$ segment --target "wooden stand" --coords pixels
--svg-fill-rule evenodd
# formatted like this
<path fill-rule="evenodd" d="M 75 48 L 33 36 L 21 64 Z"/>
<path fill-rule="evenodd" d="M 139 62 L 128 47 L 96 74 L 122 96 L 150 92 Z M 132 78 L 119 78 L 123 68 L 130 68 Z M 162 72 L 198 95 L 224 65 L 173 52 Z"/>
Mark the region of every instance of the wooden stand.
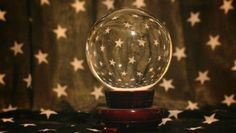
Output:
<path fill-rule="evenodd" d="M 105 125 L 106 126 L 105 131 L 105 133 L 109 133 L 107 131 L 110 133 L 114 130 L 114 133 L 116 132 L 123 133 L 123 131 L 127 132 L 128 131 L 143 131 L 150 130 L 156 128 L 161 119 L 161 113 L 162 113 L 159 107 L 153 106 L 152 106 L 154 91 L 152 90 L 148 90 L 146 91 L 133 91 L 135 92 L 127 91 L 109 91 L 105 92 L 106 98 L 107 103 L 108 107 L 99 107 L 98 109 L 98 113 L 101 117 L 102 121 Z"/>

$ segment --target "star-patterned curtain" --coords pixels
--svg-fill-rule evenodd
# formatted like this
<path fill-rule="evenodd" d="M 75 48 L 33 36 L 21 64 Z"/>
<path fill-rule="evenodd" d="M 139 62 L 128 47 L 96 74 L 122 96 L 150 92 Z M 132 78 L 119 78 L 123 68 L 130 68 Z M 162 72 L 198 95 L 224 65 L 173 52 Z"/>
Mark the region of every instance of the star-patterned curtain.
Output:
<path fill-rule="evenodd" d="M 156 92 L 154 100 L 154 104 L 173 109 L 185 109 L 194 110 L 207 105 L 213 105 L 224 104 L 228 106 L 236 102 L 234 97 L 236 92 L 236 43 L 235 39 L 236 35 L 236 14 L 235 10 L 236 4 L 235 0 L 211 0 L 203 1 L 189 0 L 187 1 L 171 0 L 64 0 L 0 0 L 0 105 L 1 111 L 5 111 L 18 108 L 23 109 L 44 110 L 48 109 L 59 110 L 77 110 L 88 111 L 100 104 L 105 103 L 103 92 L 104 88 L 92 75 L 85 60 L 85 45 L 88 34 L 93 24 L 104 15 L 117 9 L 124 8 L 140 8 L 149 12 L 161 20 L 169 30 L 172 38 L 173 46 L 173 58 L 169 70 L 162 80 L 154 88 Z M 208 117 L 214 117 L 214 114 Z"/>

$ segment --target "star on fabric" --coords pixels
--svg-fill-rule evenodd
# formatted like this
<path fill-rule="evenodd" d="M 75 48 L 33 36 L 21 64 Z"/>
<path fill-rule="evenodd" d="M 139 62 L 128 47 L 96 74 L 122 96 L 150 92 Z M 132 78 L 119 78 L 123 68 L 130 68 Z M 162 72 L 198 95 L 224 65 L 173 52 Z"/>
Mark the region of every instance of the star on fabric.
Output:
<path fill-rule="evenodd" d="M 140 78 L 143 74 L 141 72 L 137 72 L 137 74 Z"/>
<path fill-rule="evenodd" d="M 160 124 L 157 126 L 161 126 L 164 125 L 169 121 L 173 121 L 169 118 L 162 118 L 162 120 Z"/>
<path fill-rule="evenodd" d="M 143 1 L 145 0 L 135 0 L 132 4 L 132 5 L 138 7 L 136 8 L 141 8 L 146 6 L 145 2 Z"/>
<path fill-rule="evenodd" d="M 34 55 L 36 56 L 34 57 L 38 59 L 38 64 L 44 63 L 48 64 L 48 62 L 46 58 L 47 58 L 48 54 L 47 53 L 43 53 L 40 49 L 38 52 L 38 54 Z"/>
<path fill-rule="evenodd" d="M 84 8 L 85 2 L 86 1 L 83 1 L 75 0 L 74 3 L 71 4 L 71 6 L 75 9 L 76 13 L 79 13 L 81 11 L 85 11 L 85 6 Z"/>
<path fill-rule="evenodd" d="M 3 112 L 7 112 L 17 110 L 17 107 L 14 107 L 10 104 L 7 108 L 3 108 L 2 110 Z"/>
<path fill-rule="evenodd" d="M 197 126 L 199 127 L 195 127 L 185 128 L 188 130 L 192 131 L 204 128 L 201 126 Z"/>
<path fill-rule="evenodd" d="M 40 111 L 41 116 L 42 115 L 46 115 L 46 118 L 49 119 L 51 115 L 55 115 L 58 114 L 58 113 L 54 111 L 49 109 L 45 109 L 41 108 Z"/>
<path fill-rule="evenodd" d="M 24 127 L 33 127 L 37 125 L 33 123 L 23 123 L 25 124 L 20 124 Z"/>
<path fill-rule="evenodd" d="M 195 25 L 195 24 L 200 22 L 201 21 L 199 17 L 200 13 L 201 12 L 195 12 L 197 13 L 191 12 L 190 13 L 190 17 L 187 19 L 188 23 L 189 21 L 192 27 Z"/>
<path fill-rule="evenodd" d="M 163 77 L 162 83 L 161 83 L 158 85 L 164 88 L 166 92 L 170 89 L 174 89 L 174 86 L 172 84 L 173 80 L 172 79 L 168 80 L 167 80 L 164 78 Z"/>
<path fill-rule="evenodd" d="M 104 93 L 102 91 L 103 87 L 102 86 L 98 87 L 95 86 L 94 89 L 90 94 L 94 96 L 96 101 L 97 100 L 100 99 L 98 98 L 104 96 Z"/>
<path fill-rule="evenodd" d="M 122 72 L 121 73 L 122 76 L 126 76 L 127 74 L 128 73 L 124 71 Z"/>
<path fill-rule="evenodd" d="M 213 51 L 214 51 L 216 47 L 221 45 L 220 41 L 219 43 L 219 37 L 221 36 L 217 35 L 215 36 L 209 35 L 209 39 L 207 43 L 205 44 L 208 45 L 209 45 Z"/>
<path fill-rule="evenodd" d="M 150 28 L 149 27 L 147 23 L 145 23 L 145 27 L 144 25 L 145 29 L 146 29 Z"/>
<path fill-rule="evenodd" d="M 23 43 L 19 43 L 15 41 L 14 44 L 14 46 L 10 47 L 10 51 L 11 49 L 14 53 L 14 56 L 17 56 L 17 54 L 23 54 L 23 50 L 22 49 Z"/>
<path fill-rule="evenodd" d="M 132 25 L 127 22 L 125 23 L 124 24 L 126 28 L 130 28 L 131 26 Z"/>
<path fill-rule="evenodd" d="M 141 39 L 138 39 L 139 45 L 139 46 L 143 46 L 144 48 L 145 42 L 145 41 Z"/>
<path fill-rule="evenodd" d="M 51 129 L 46 128 L 38 130 L 40 132 L 53 132 L 51 131 L 55 132 L 57 130 L 55 129 Z"/>
<path fill-rule="evenodd" d="M 173 57 L 174 55 L 177 59 L 177 61 L 180 61 L 181 59 L 186 57 L 185 50 L 184 46 L 183 48 L 180 48 L 176 47 L 176 51 L 173 53 Z"/>
<path fill-rule="evenodd" d="M 5 85 L 5 81 L 4 80 L 5 74 L 0 73 L 0 84 Z"/>
<path fill-rule="evenodd" d="M 14 123 L 14 118 L 12 117 L 8 118 L 3 118 L 1 119 L 4 123 L 9 122 L 10 123 Z"/>
<path fill-rule="evenodd" d="M 26 82 L 26 84 L 27 88 L 31 87 L 32 82 L 32 78 L 31 74 L 28 74 L 28 76 L 22 80 L 25 82 Z"/>
<path fill-rule="evenodd" d="M 232 72 L 233 71 L 236 71 L 236 60 L 234 60 L 234 66 L 231 67 Z"/>
<path fill-rule="evenodd" d="M 116 46 L 117 47 L 122 47 L 120 46 L 124 43 L 123 42 L 120 38 L 116 41 L 115 40 Z"/>
<path fill-rule="evenodd" d="M 6 11 L 0 10 L 0 20 L 2 21 L 6 21 L 6 20 L 5 16 L 7 12 Z"/>
<path fill-rule="evenodd" d="M 223 99 L 222 103 L 227 105 L 228 107 L 232 105 L 230 104 L 236 103 L 236 99 L 235 101 L 234 96 L 236 95 L 232 94 L 228 96 L 226 95 L 224 95 L 224 101 Z"/>
<path fill-rule="evenodd" d="M 169 113 L 168 117 L 170 118 L 171 117 L 175 117 L 173 118 L 178 119 L 178 114 L 179 114 L 184 111 L 181 110 L 170 110 L 168 111 Z"/>
<path fill-rule="evenodd" d="M 103 45 L 101 45 L 100 49 L 103 53 L 105 48 Z"/>
<path fill-rule="evenodd" d="M 233 0 L 223 0 L 223 5 L 220 6 L 220 9 L 223 10 L 224 10 L 224 14 L 228 14 L 229 11 L 234 9 L 233 5 L 232 7 Z"/>
<path fill-rule="evenodd" d="M 206 120 L 201 123 L 211 124 L 211 123 L 219 121 L 219 120 L 215 118 L 215 113 L 210 116 L 204 116 L 205 119 Z"/>
<path fill-rule="evenodd" d="M 105 33 L 109 33 L 111 29 L 108 27 L 105 29 Z"/>
<path fill-rule="evenodd" d="M 61 86 L 60 84 L 57 84 L 57 87 L 52 90 L 57 94 L 58 99 L 59 98 L 62 96 L 67 96 L 66 90 L 67 88 L 66 84 L 65 86 Z"/>
<path fill-rule="evenodd" d="M 58 39 L 62 38 L 66 38 L 66 33 L 67 29 L 62 27 L 59 25 L 58 25 L 56 29 L 55 29 L 52 31 L 56 34 L 57 38 Z"/>
<path fill-rule="evenodd" d="M 117 18 L 119 17 L 115 16 L 111 19 L 114 20 L 119 19 Z"/>
<path fill-rule="evenodd" d="M 159 42 L 158 40 L 154 40 L 154 45 L 157 46 L 158 46 Z"/>
<path fill-rule="evenodd" d="M 114 0 L 105 0 L 102 2 L 107 8 L 107 10 L 114 9 L 114 4 L 113 6 Z"/>
<path fill-rule="evenodd" d="M 83 60 L 79 60 L 76 58 L 74 58 L 73 61 L 70 62 L 70 63 L 73 67 L 75 72 L 78 70 L 84 70 L 84 69 L 83 65 L 82 65 L 84 61 Z"/>
<path fill-rule="evenodd" d="M 50 5 L 50 1 L 48 0 L 41 0 L 41 5 Z"/>
<path fill-rule="evenodd" d="M 198 73 L 198 77 L 194 80 L 199 81 L 201 82 L 199 83 L 203 85 L 205 82 L 205 81 L 209 81 L 210 79 L 208 76 L 208 71 L 204 71 L 204 72 L 199 71 Z"/>
<path fill-rule="evenodd" d="M 188 104 L 186 108 L 188 110 L 194 110 L 199 109 L 198 104 L 199 103 L 195 103 L 191 101 L 188 101 Z"/>
<path fill-rule="evenodd" d="M 113 65 L 114 66 L 116 62 L 112 59 L 110 61 L 109 59 L 110 65 Z"/>
<path fill-rule="evenodd" d="M 132 64 L 133 64 L 137 61 L 134 59 L 134 55 L 133 57 L 129 57 L 129 63 Z"/>

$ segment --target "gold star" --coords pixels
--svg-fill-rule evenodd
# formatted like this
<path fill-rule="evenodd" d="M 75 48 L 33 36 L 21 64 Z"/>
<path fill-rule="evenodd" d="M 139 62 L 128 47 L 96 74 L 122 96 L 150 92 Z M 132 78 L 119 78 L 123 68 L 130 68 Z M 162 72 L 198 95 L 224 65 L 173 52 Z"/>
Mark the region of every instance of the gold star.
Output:
<path fill-rule="evenodd" d="M 122 43 L 123 45 L 123 40 L 122 42 L 120 38 L 116 41 L 115 40 L 116 46 L 117 47 L 121 47 Z"/>
<path fill-rule="evenodd" d="M 188 106 L 185 108 L 188 110 L 194 110 L 199 109 L 198 104 L 199 103 L 195 103 L 191 101 L 188 101 Z"/>
<path fill-rule="evenodd" d="M 2 21 L 6 21 L 5 16 L 7 12 L 2 10 L 0 10 L 0 20 Z"/>
<path fill-rule="evenodd" d="M 5 81 L 4 80 L 5 74 L 0 73 L 0 84 L 5 85 Z"/>
<path fill-rule="evenodd" d="M 200 81 L 200 82 L 202 85 L 206 82 L 204 81 L 209 81 L 210 79 L 208 76 L 208 71 L 204 71 L 204 72 L 199 71 L 198 73 L 198 77 L 194 80 L 199 81 Z"/>
<path fill-rule="evenodd" d="M 163 77 L 162 83 L 161 83 L 158 85 L 164 88 L 166 92 L 170 89 L 174 89 L 175 88 L 172 84 L 173 80 L 172 79 L 168 80 L 167 80 L 164 78 Z"/>
<path fill-rule="evenodd" d="M 76 13 L 79 13 L 81 11 L 85 11 L 85 6 L 84 8 L 85 2 L 86 1 L 83 1 L 75 0 L 74 3 L 71 4 L 71 6 L 75 9 Z"/>
<path fill-rule="evenodd" d="M 216 47 L 221 45 L 220 41 L 219 43 L 219 37 L 221 36 L 217 35 L 215 36 L 209 35 L 209 40 L 206 45 L 209 45 L 213 51 L 214 51 Z"/>
<path fill-rule="evenodd" d="M 104 96 L 104 95 L 102 91 L 103 87 L 101 86 L 97 88 L 95 85 L 94 89 L 90 94 L 94 96 L 97 101 L 99 98 L 100 97 Z"/>
<path fill-rule="evenodd" d="M 231 96 L 224 95 L 224 101 L 223 99 L 222 103 L 227 105 L 228 107 L 232 105 L 230 104 L 232 104 L 236 103 L 236 100 L 234 98 L 234 94 L 229 95 Z"/>
<path fill-rule="evenodd" d="M 31 74 L 28 74 L 28 77 L 23 79 L 23 81 L 25 81 L 28 89 L 30 86 L 31 88 L 32 78 Z"/>
<path fill-rule="evenodd" d="M 236 71 L 236 60 L 234 60 L 234 66 L 231 67 L 232 72 L 233 71 Z"/>
<path fill-rule="evenodd" d="M 45 109 L 41 108 L 40 111 L 41 116 L 42 115 L 46 115 L 47 119 L 49 119 L 51 115 L 56 115 L 58 113 L 54 111 L 49 109 Z"/>
<path fill-rule="evenodd" d="M 145 0 L 135 0 L 132 4 L 132 5 L 137 7 L 138 8 L 145 7 L 146 5 L 144 1 Z"/>
<path fill-rule="evenodd" d="M 39 64 L 44 63 L 48 64 L 48 62 L 46 58 L 47 58 L 48 54 L 47 53 L 43 53 L 40 49 L 38 52 L 39 53 L 35 55 L 35 58 L 39 59 L 38 60 L 38 62 Z"/>
<path fill-rule="evenodd" d="M 59 98 L 62 96 L 67 96 L 66 90 L 67 88 L 67 86 L 62 86 L 59 84 L 57 84 L 57 88 L 54 88 L 53 90 L 57 95 L 58 99 Z"/>
<path fill-rule="evenodd" d="M 220 9 L 225 11 L 223 12 L 226 14 L 228 14 L 229 11 L 234 9 L 233 5 L 232 7 L 233 0 L 224 0 L 223 3 L 224 4 L 220 6 Z"/>
<path fill-rule="evenodd" d="M 83 64 L 83 60 L 79 60 L 76 58 L 74 58 L 72 62 L 71 60 L 70 64 L 73 66 L 74 70 L 75 71 L 80 70 L 84 70 L 84 68 L 82 64 Z"/>
<path fill-rule="evenodd" d="M 57 29 L 55 29 L 52 31 L 56 34 L 57 38 L 58 39 L 62 38 L 66 38 L 66 33 L 67 29 L 62 27 L 59 25 L 58 24 Z"/>
<path fill-rule="evenodd" d="M 3 108 L 2 110 L 3 112 L 7 112 L 17 110 L 17 107 L 13 107 L 11 104 L 7 107 L 9 108 Z"/>
<path fill-rule="evenodd" d="M 45 5 L 50 5 L 50 4 L 49 0 L 41 0 L 41 4 L 42 6 Z"/>
<path fill-rule="evenodd" d="M 220 121 L 219 120 L 215 118 L 215 113 L 210 116 L 204 116 L 205 120 L 204 122 L 203 120 L 203 123 L 210 124 L 214 122 Z"/>
<path fill-rule="evenodd" d="M 173 117 L 177 119 L 178 119 L 178 114 L 179 114 L 184 111 L 178 110 L 169 110 L 168 113 L 169 111 L 169 116 L 167 117 L 171 118 L 169 117 Z"/>
<path fill-rule="evenodd" d="M 10 51 L 11 49 L 14 53 L 14 56 L 17 56 L 17 54 L 23 54 L 22 48 L 23 44 L 24 43 L 19 43 L 15 41 L 14 44 L 14 46 L 10 47 Z"/>
<path fill-rule="evenodd" d="M 181 59 L 186 57 L 185 50 L 184 46 L 183 48 L 180 48 L 176 47 L 176 50 L 174 54 L 173 52 L 173 56 L 177 57 L 177 60 L 180 61 Z"/>
<path fill-rule="evenodd" d="M 8 118 L 3 118 L 1 119 L 5 124 L 5 122 L 14 123 L 14 118 L 12 117 Z"/>
<path fill-rule="evenodd" d="M 113 9 L 114 9 L 114 4 L 113 6 L 114 1 L 112 0 L 106 0 L 102 2 L 107 8 L 108 10 Z"/>
<path fill-rule="evenodd" d="M 130 58 L 129 59 L 129 63 L 133 64 L 137 61 L 134 59 L 134 56 Z"/>
<path fill-rule="evenodd" d="M 145 42 L 145 41 L 141 39 L 138 39 L 139 45 L 139 46 L 143 46 L 144 48 Z"/>
<path fill-rule="evenodd" d="M 199 17 L 200 13 L 199 12 L 193 13 L 195 12 L 190 12 L 190 17 L 187 19 L 188 23 L 189 21 L 192 27 L 195 25 L 195 24 L 200 22 L 200 18 Z"/>

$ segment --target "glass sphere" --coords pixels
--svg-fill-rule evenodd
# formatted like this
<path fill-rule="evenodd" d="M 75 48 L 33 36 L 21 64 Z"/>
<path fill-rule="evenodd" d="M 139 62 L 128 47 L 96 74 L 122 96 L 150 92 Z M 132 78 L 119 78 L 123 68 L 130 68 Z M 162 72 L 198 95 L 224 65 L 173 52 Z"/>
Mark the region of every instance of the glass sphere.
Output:
<path fill-rule="evenodd" d="M 109 14 L 97 21 L 93 27 L 91 32 L 88 38 L 86 46 L 86 53 L 87 61 L 92 72 L 98 80 L 99 80 L 109 88 L 113 90 L 126 91 L 146 90 L 157 84 L 166 72 L 170 63 L 172 55 L 172 46 L 171 39 L 169 33 L 165 27 L 161 24 L 159 20 L 155 18 L 146 12 L 136 9 L 122 9 L 113 12 Z"/>

